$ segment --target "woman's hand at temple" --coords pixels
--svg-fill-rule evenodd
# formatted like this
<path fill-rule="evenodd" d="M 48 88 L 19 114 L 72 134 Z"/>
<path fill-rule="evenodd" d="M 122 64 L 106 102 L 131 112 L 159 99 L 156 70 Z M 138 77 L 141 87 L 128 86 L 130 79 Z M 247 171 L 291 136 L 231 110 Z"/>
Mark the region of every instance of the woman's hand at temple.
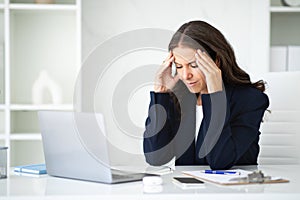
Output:
<path fill-rule="evenodd" d="M 223 86 L 222 79 L 222 75 L 221 71 L 217 65 L 210 57 L 207 53 L 203 52 L 202 51 L 198 49 L 195 55 L 196 59 L 196 64 L 197 62 L 198 67 L 202 72 L 204 74 L 207 87 L 207 91 L 208 93 L 212 93 L 220 91 L 222 91 L 222 84 Z"/>
<path fill-rule="evenodd" d="M 171 51 L 168 55 L 168 56 L 162 64 L 156 74 L 155 79 L 154 92 L 161 93 L 165 93 L 171 90 L 175 85 L 179 79 L 178 75 L 172 76 L 172 64 L 174 60 L 174 57 Z"/>

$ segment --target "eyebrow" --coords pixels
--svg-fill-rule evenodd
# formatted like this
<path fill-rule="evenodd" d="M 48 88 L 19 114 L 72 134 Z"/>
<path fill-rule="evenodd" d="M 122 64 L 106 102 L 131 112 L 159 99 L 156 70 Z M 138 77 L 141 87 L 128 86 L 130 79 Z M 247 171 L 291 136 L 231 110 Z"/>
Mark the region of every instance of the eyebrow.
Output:
<path fill-rule="evenodd" d="M 192 61 L 187 64 L 197 63 L 196 62 L 196 61 Z M 175 64 L 180 65 L 182 65 L 178 63 L 174 61 Z"/>

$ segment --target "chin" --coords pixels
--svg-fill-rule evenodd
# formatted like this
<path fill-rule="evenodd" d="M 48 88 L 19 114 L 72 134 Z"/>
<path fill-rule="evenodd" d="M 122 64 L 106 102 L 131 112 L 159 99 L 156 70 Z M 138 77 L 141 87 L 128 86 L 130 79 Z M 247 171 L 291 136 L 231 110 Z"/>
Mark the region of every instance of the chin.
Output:
<path fill-rule="evenodd" d="M 192 93 L 199 93 L 199 91 L 188 87 L 189 91 Z"/>

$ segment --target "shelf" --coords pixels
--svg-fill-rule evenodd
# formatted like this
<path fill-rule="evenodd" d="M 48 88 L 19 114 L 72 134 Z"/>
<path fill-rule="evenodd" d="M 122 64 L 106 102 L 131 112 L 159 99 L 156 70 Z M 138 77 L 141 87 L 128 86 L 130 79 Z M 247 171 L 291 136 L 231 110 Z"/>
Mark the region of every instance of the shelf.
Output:
<path fill-rule="evenodd" d="M 4 5 L 4 4 L 0 4 L 0 11 L 2 8 L 3 10 L 5 6 Z"/>
<path fill-rule="evenodd" d="M 9 7 L 12 10 L 45 10 L 52 11 L 50 10 L 57 11 L 76 11 L 77 8 L 76 5 L 65 5 L 59 4 L 61 5 L 55 4 L 10 4 Z"/>
<path fill-rule="evenodd" d="M 0 110 L 4 110 L 5 109 L 5 105 L 1 104 L 0 106 Z"/>
<path fill-rule="evenodd" d="M 63 105 L 39 105 L 21 104 L 14 104 L 10 106 L 10 109 L 16 111 L 20 110 L 21 111 L 31 111 L 48 110 L 57 110 L 68 111 L 72 111 L 73 109 L 73 105 L 69 104 Z"/>
<path fill-rule="evenodd" d="M 39 133 L 11 133 L 10 138 L 12 140 L 41 140 L 42 138 L 41 139 L 41 134 Z"/>
<path fill-rule="evenodd" d="M 291 7 L 277 6 L 274 6 L 270 7 L 270 12 L 273 13 L 286 13 L 299 12 L 300 14 L 300 7 Z"/>

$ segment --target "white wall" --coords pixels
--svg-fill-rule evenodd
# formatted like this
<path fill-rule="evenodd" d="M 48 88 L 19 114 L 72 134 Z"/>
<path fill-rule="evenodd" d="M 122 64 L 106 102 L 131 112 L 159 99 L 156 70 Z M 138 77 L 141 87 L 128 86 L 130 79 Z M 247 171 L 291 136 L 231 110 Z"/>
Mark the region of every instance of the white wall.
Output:
<path fill-rule="evenodd" d="M 239 65 L 251 74 L 257 74 L 268 71 L 268 64 L 269 32 L 268 27 L 269 23 L 268 0 L 191 0 L 187 1 L 177 0 L 166 0 L 162 1 L 158 0 L 147 1 L 143 0 L 89 0 L 83 1 L 82 32 L 82 42 L 84 64 L 91 63 L 97 63 L 99 66 L 107 69 L 102 77 L 98 79 L 97 88 L 94 92 L 95 104 L 87 106 L 88 110 L 92 109 L 97 110 L 106 109 L 107 111 L 112 110 L 111 105 L 114 90 L 118 83 L 126 74 L 143 65 L 152 64 L 159 65 L 165 57 L 168 43 L 171 36 L 171 33 L 162 42 L 165 49 L 136 50 L 125 55 L 116 55 L 111 61 L 109 67 L 101 65 L 95 56 L 92 61 L 88 56 L 93 54 L 99 44 L 106 42 L 114 36 L 116 37 L 125 32 L 145 28 L 153 28 L 167 30 L 166 32 L 172 33 L 178 29 L 180 25 L 191 20 L 204 20 L 212 24 L 222 32 L 234 48 Z M 126 101 L 128 108 L 128 114 L 130 118 L 130 122 L 137 128 L 133 132 L 143 129 L 149 102 L 149 97 L 148 92 L 152 89 L 151 82 L 136 88 L 131 93 L 130 98 L 126 99 L 120 99 L 120 104 Z M 141 151 L 142 131 L 133 135 L 117 134 L 112 137 L 113 143 L 117 146 L 125 145 L 129 152 Z M 108 132 L 119 133 L 120 126 L 113 115 L 106 118 Z M 107 51 L 97 57 L 105 58 L 114 53 Z M 149 80 L 153 80 L 155 70 L 147 75 Z M 86 97 L 85 92 L 91 89 L 83 86 L 83 97 Z M 128 41 L 128 45 L 136 42 L 137 38 Z M 149 38 L 157 39 L 158 37 L 154 35 L 149 35 Z"/>
<path fill-rule="evenodd" d="M 238 61 L 242 67 L 250 72 L 267 72 L 268 67 L 267 59 L 269 39 L 268 33 L 269 15 L 268 8 L 269 4 L 269 0 L 226 0 L 191 0 L 187 1 L 177 0 L 166 0 L 162 1 L 158 0 L 147 1 L 143 0 L 90 0 L 88 1 L 83 1 L 83 15 L 82 19 L 83 27 L 83 58 L 85 59 L 90 51 L 99 44 L 112 37 L 123 32 L 143 28 L 160 28 L 174 31 L 185 22 L 197 19 L 204 20 L 215 26 L 222 31 L 234 48 Z"/>

